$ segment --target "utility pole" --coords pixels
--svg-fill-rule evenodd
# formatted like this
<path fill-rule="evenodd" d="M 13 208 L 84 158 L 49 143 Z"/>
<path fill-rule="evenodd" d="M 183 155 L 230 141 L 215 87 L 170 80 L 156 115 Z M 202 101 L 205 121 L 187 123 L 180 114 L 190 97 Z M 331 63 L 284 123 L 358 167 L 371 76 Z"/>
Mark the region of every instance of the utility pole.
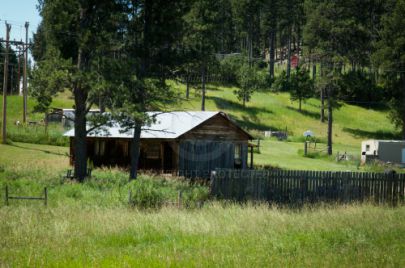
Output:
<path fill-rule="evenodd" d="M 332 98 L 332 92 L 331 94 L 332 89 L 329 87 L 328 86 L 327 92 L 327 96 L 328 114 L 328 122 L 327 141 L 327 151 L 328 155 L 332 155 L 333 152 L 332 147 L 332 130 L 333 118 L 332 114 L 333 110 L 331 98 Z"/>
<path fill-rule="evenodd" d="M 8 75 L 8 71 L 9 43 L 9 39 L 10 35 L 11 25 L 6 22 L 6 47 L 4 65 L 3 89 L 3 106 L 2 135 L 2 144 L 6 144 L 7 140 L 6 125 L 7 117 L 6 113 L 7 109 L 7 89 Z"/>
<path fill-rule="evenodd" d="M 21 96 L 21 69 L 21 56 L 20 52 L 17 54 L 18 58 L 18 70 L 17 74 L 18 78 L 17 77 L 18 85 L 18 94 Z"/>
<path fill-rule="evenodd" d="M 27 87 L 27 71 L 28 51 L 28 30 L 29 24 L 27 21 L 25 24 L 26 36 L 25 45 L 23 46 L 24 50 L 24 57 L 23 76 L 23 123 L 26 123 L 27 113 L 27 94 L 28 96 Z"/>

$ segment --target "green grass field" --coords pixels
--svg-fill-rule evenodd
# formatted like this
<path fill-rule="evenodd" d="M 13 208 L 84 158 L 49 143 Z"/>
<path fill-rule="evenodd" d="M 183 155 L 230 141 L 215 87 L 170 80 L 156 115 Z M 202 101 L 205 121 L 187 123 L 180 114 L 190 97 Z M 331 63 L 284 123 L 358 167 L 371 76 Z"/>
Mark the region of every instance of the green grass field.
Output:
<path fill-rule="evenodd" d="M 320 107 L 320 101 L 317 99 L 309 99 L 303 106 L 303 112 L 298 112 L 298 103 L 291 102 L 288 93 L 256 92 L 245 109 L 232 92 L 237 88 L 209 85 L 207 92 L 207 97 L 206 110 L 220 110 L 226 112 L 235 120 L 244 127 L 251 130 L 287 130 L 291 136 L 301 137 L 306 130 L 312 130 L 318 138 L 326 139 L 327 133 L 327 127 L 326 123 L 321 123 L 319 119 Z M 334 122 L 333 135 L 334 141 L 338 144 L 360 147 L 360 143 L 362 139 L 378 138 L 390 138 L 397 137 L 398 135 L 393 125 L 388 118 L 388 112 L 364 108 L 352 105 L 344 104 L 341 108 L 334 113 Z M 172 109 L 195 110 L 200 110 L 201 106 L 201 97 L 192 90 L 190 100 L 184 102 Z M 172 82 L 172 86 L 176 88 L 178 92 L 184 95 L 185 89 L 184 85 Z"/>
<path fill-rule="evenodd" d="M 206 186 L 191 185 L 177 179 L 142 176 L 135 184 L 127 182 L 128 173 L 115 169 L 94 170 L 93 177 L 82 184 L 59 179 L 67 166 L 66 147 L 16 143 L 12 145 L 0 145 L 0 200 L 4 199 L 4 186 L 8 184 L 11 194 L 28 195 L 40 195 L 44 186 L 48 187 L 49 197 L 48 208 L 38 201 L 25 201 L 11 200 L 9 207 L 0 202 L 0 267 L 245 267 L 405 267 L 405 207 L 392 208 L 367 204 L 337 205 L 320 205 L 298 209 L 270 207 L 264 204 L 236 204 L 210 200 L 200 209 L 163 205 L 158 208 L 141 209 L 141 203 L 134 207 L 128 205 L 128 188 L 138 189 L 137 195 L 146 200 L 159 196 L 174 201 L 179 190 L 196 200 L 205 198 Z"/>

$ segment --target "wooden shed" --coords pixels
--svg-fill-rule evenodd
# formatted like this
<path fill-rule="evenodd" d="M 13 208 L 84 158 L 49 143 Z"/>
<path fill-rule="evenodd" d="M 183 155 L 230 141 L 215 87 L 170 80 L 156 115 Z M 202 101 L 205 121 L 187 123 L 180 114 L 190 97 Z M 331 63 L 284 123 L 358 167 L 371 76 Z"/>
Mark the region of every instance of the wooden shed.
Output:
<path fill-rule="evenodd" d="M 249 133 L 245 131 L 234 122 L 223 112 L 175 112 L 165 113 L 149 112 L 150 117 L 155 118 L 154 123 L 142 128 L 139 165 L 139 170 L 150 170 L 160 173 L 168 173 L 188 177 L 209 177 L 211 171 L 217 168 L 229 168 L 244 169 L 253 166 L 253 148 L 248 144 L 252 137 Z M 90 132 L 87 136 L 87 144 L 88 158 L 96 166 L 115 166 L 128 167 L 130 163 L 129 147 L 131 146 L 133 131 L 123 132 L 119 125 L 115 124 L 115 126 Z M 71 164 L 73 164 L 75 151 L 73 146 L 74 130 L 72 129 L 64 135 L 70 137 L 70 154 Z M 248 161 L 249 147 L 251 148 L 249 160 Z"/>

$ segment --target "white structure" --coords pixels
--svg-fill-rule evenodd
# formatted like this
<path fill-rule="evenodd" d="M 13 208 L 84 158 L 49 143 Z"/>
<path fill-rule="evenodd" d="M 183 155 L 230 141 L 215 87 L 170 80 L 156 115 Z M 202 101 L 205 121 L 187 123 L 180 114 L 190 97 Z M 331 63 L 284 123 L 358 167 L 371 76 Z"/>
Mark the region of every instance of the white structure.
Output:
<path fill-rule="evenodd" d="M 361 151 L 361 159 L 362 163 L 366 163 L 367 161 L 374 160 L 379 160 L 384 162 L 388 162 L 396 164 L 400 164 L 405 165 L 405 141 L 389 140 L 368 140 L 362 142 Z"/>

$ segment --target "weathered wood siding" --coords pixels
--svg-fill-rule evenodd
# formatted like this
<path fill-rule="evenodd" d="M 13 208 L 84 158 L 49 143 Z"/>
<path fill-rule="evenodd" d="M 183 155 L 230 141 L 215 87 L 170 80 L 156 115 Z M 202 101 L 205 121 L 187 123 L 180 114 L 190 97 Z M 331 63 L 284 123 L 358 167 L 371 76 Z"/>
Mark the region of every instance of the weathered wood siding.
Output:
<path fill-rule="evenodd" d="M 318 202 L 338 202 L 340 203 L 365 201 L 380 204 L 387 203 L 395 205 L 399 203 L 403 204 L 405 201 L 405 174 L 385 173 L 341 172 L 313 171 L 302 171 L 280 170 L 271 171 L 267 170 L 229 170 L 217 169 L 211 178 L 211 194 L 218 198 L 229 199 L 241 201 L 252 200 L 263 201 L 267 201 L 271 203 L 282 203 L 298 204 Z"/>
<path fill-rule="evenodd" d="M 211 171 L 217 168 L 234 168 L 235 160 L 235 144 L 240 144 L 232 141 L 201 140 L 185 140 L 180 142 L 179 147 L 179 175 L 182 176 L 188 177 L 209 178 Z M 242 146 L 241 154 L 242 156 L 242 168 L 247 168 L 247 154 L 248 150 L 247 142 L 239 142 Z"/>
<path fill-rule="evenodd" d="M 179 139 L 183 140 L 194 139 L 202 139 L 223 140 L 242 141 L 246 141 L 250 138 L 245 132 L 223 116 L 219 114 L 210 119 L 181 136 Z"/>

